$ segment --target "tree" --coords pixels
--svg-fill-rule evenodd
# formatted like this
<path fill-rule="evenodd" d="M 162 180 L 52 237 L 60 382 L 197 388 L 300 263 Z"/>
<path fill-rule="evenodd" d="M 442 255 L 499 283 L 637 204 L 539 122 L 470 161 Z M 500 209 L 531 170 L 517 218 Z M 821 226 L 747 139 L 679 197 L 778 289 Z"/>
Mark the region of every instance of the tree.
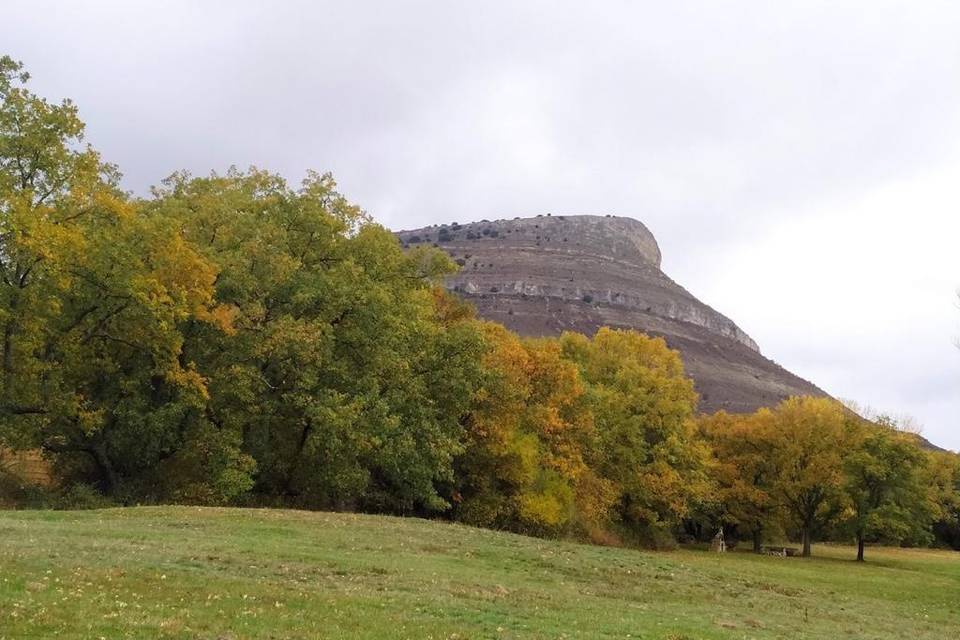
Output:
<path fill-rule="evenodd" d="M 187 243 L 173 221 L 146 217 L 117 189 L 118 172 L 89 147 L 82 147 L 83 125 L 72 102 L 52 104 L 26 90 L 22 66 L 5 57 L 0 60 L 0 322 L 2 326 L 0 400 L 0 443 L 17 448 L 39 447 L 57 460 L 62 477 L 92 477 L 107 493 L 118 494 L 127 475 L 149 470 L 184 447 L 194 432 L 202 431 L 202 410 L 208 391 L 192 365 L 181 358 L 179 324 L 188 318 L 224 329 L 213 295 L 215 269 Z M 202 448 L 213 456 L 197 471 L 230 493 L 223 481 L 237 469 L 249 468 L 249 460 L 240 455 L 235 442 L 207 437 Z"/>
<path fill-rule="evenodd" d="M 79 147 L 84 127 L 71 103 L 51 104 L 25 90 L 22 66 L 4 57 L 0 68 L 0 446 L 44 449 L 65 482 L 86 480 L 120 501 L 168 500 L 211 503 L 232 502 L 253 488 L 285 503 L 404 512 L 445 510 L 440 488 L 452 482 L 452 460 L 462 446 L 462 426 L 479 374 L 480 334 L 437 292 L 437 279 L 454 267 L 445 254 L 428 248 L 404 252 L 395 238 L 337 192 L 331 176 L 312 174 L 295 190 L 277 175 L 255 170 L 199 179 L 176 173 L 146 200 L 131 200 L 117 189 L 118 174 L 89 147 Z"/>
<path fill-rule="evenodd" d="M 145 207 L 151 216 L 176 220 L 188 239 L 216 268 L 215 298 L 230 320 L 231 331 L 218 331 L 198 321 L 183 324 L 183 353 L 208 383 L 211 395 L 204 414 L 220 430 L 241 434 L 244 451 L 259 462 L 256 490 L 300 506 L 350 508 L 401 513 L 442 511 L 450 505 L 439 495 L 439 486 L 452 481 L 452 461 L 462 445 L 462 421 L 478 377 L 482 341 L 472 324 L 448 313 L 450 306 L 436 289 L 437 280 L 454 268 L 445 254 L 427 247 L 404 252 L 395 237 L 342 197 L 330 175 L 311 174 L 298 189 L 291 189 L 281 177 L 258 170 L 231 172 L 200 179 L 178 174 L 167 180 Z"/>
<path fill-rule="evenodd" d="M 751 415 L 732 415 L 722 411 L 700 419 L 699 426 L 702 435 L 709 444 L 713 457 L 711 472 L 716 488 L 716 501 L 720 504 L 722 520 L 738 525 L 738 529 L 751 535 L 754 553 L 761 551 L 765 531 L 775 522 L 781 510 L 772 494 L 779 474 L 775 459 L 772 455 L 776 434 L 773 414 L 768 409 L 761 409 Z"/>
<path fill-rule="evenodd" d="M 852 418 L 839 403 L 828 398 L 794 397 L 781 402 L 772 412 L 772 434 L 770 457 L 776 471 L 776 478 L 771 487 L 771 495 L 784 508 L 789 519 L 800 531 L 804 557 L 810 557 L 812 538 L 828 524 L 834 522 L 842 512 L 843 458 L 850 445 L 850 427 Z"/>
<path fill-rule="evenodd" d="M 843 486 L 850 505 L 849 525 L 857 540 L 857 561 L 864 561 L 864 544 L 866 539 L 885 539 L 899 542 L 912 534 L 928 530 L 933 511 L 928 489 L 922 482 L 926 456 L 915 443 L 902 434 L 896 432 L 892 424 L 869 425 L 864 424 L 852 450 L 848 452 L 843 461 L 845 476 Z"/>
<path fill-rule="evenodd" d="M 605 523 L 613 496 L 610 484 L 598 478 L 587 462 L 596 443 L 593 417 L 583 400 L 584 388 L 576 366 L 563 359 L 557 339 L 523 340 L 500 325 L 486 322 L 481 324 L 489 348 L 483 358 L 485 381 L 475 394 L 474 407 L 467 421 L 467 446 L 458 461 L 458 504 L 455 515 L 466 522 L 532 533 L 556 533 L 564 530 L 598 536 Z"/>
<path fill-rule="evenodd" d="M 933 532 L 938 542 L 960 550 L 960 455 L 950 452 L 928 452 L 929 462 L 925 465 L 923 484 L 931 488 L 936 509 L 933 527 Z"/>
<path fill-rule="evenodd" d="M 664 341 L 635 332 L 601 328 L 592 340 L 578 334 L 564 333 L 560 339 L 564 356 L 578 366 L 586 387 L 586 397 L 595 419 L 599 444 L 591 463 L 601 477 L 613 483 L 617 492 L 616 517 L 631 534 L 655 542 L 666 537 L 673 539 L 672 530 L 687 512 L 692 501 L 704 492 L 706 484 L 705 464 L 707 451 L 695 437 L 695 426 L 692 419 L 696 398 L 692 383 L 684 374 L 682 362 L 676 352 L 668 349 Z"/>

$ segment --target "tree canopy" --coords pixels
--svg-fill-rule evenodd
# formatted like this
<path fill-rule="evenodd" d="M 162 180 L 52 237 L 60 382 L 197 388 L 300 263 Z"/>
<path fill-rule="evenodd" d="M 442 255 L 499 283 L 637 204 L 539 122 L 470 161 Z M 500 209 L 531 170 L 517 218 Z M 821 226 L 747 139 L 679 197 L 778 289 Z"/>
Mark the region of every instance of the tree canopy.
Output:
<path fill-rule="evenodd" d="M 724 526 L 752 537 L 756 551 L 769 536 L 797 535 L 809 556 L 814 536 L 855 537 L 862 551 L 866 542 L 927 543 L 933 538 L 960 547 L 960 464 L 952 453 L 928 454 L 888 424 L 871 425 L 829 398 L 791 398 L 750 415 L 696 416 L 697 395 L 680 358 L 662 339 L 603 327 L 592 338 L 570 332 L 554 338 L 525 339 L 494 323 L 477 320 L 469 306 L 445 292 L 441 280 L 457 268 L 444 252 L 421 243 L 408 250 L 339 191 L 331 175 L 311 173 L 297 186 L 276 174 L 254 168 L 198 177 L 176 172 L 142 199 L 121 191 L 119 171 L 83 141 L 84 127 L 72 102 L 52 103 L 30 92 L 22 65 L 5 56 L 0 59 L 0 450 L 41 451 L 61 488 L 119 504 L 154 502 L 288 506 L 429 515 L 538 535 L 569 535 L 604 543 L 674 544 L 682 531 Z"/>

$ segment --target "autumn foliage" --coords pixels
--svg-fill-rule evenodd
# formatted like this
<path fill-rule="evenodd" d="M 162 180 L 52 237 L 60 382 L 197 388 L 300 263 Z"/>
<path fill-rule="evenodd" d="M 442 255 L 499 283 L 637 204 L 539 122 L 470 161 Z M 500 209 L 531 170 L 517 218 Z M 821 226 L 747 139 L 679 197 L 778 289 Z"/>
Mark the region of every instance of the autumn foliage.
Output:
<path fill-rule="evenodd" d="M 550 339 L 524 339 L 493 323 L 477 320 L 469 307 L 441 290 L 441 279 L 456 268 L 445 253 L 423 246 L 405 252 L 394 237 L 338 192 L 331 175 L 311 174 L 297 187 L 274 174 L 254 169 L 199 178 L 177 172 L 142 199 L 120 191 L 118 171 L 82 142 L 83 125 L 69 100 L 55 105 L 28 92 L 22 67 L 5 56 L 0 63 L 0 450 L 41 452 L 64 493 L 122 504 L 167 502 L 283 506 L 443 516 L 478 525 L 540 535 L 568 535 L 599 542 L 668 545 L 719 527 L 752 539 L 757 550 L 772 536 L 796 536 L 805 543 L 822 536 L 915 543 L 929 542 L 932 522 L 940 540 L 960 541 L 960 465 L 949 453 L 931 458 L 907 437 L 886 426 L 870 426 L 829 399 L 796 398 L 749 416 L 695 416 L 697 396 L 678 355 L 661 340 L 630 331 L 602 329 L 592 338 L 570 333 Z"/>

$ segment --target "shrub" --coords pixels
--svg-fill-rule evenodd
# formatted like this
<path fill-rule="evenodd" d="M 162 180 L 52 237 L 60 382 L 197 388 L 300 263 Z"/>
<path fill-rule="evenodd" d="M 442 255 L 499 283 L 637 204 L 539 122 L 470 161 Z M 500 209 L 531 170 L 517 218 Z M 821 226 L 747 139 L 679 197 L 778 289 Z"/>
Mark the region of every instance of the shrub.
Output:
<path fill-rule="evenodd" d="M 105 496 L 92 485 L 85 483 L 77 483 L 72 485 L 60 494 L 56 501 L 56 508 L 66 510 L 86 510 L 106 508 L 116 506 L 116 503 Z"/>
<path fill-rule="evenodd" d="M 52 491 L 41 486 L 28 483 L 14 475 L 0 470 L 0 509 L 49 509 L 55 507 L 56 495 Z"/>

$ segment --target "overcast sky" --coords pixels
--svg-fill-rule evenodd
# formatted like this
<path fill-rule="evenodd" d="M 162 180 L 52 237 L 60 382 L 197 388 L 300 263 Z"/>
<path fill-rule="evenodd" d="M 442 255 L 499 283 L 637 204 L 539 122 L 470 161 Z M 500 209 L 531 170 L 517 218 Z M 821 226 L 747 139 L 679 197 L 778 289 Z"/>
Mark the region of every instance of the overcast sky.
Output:
<path fill-rule="evenodd" d="M 0 11 L 0 51 L 27 63 L 34 91 L 51 98 L 72 97 L 88 125 L 88 140 L 125 172 L 125 187 L 139 194 L 178 168 L 198 173 L 254 164 L 299 180 L 308 168 L 334 172 L 344 193 L 390 228 L 546 213 L 610 213 L 638 218 L 650 227 L 661 245 L 666 273 L 751 333 L 767 356 L 832 393 L 889 412 L 915 415 L 932 441 L 960 450 L 960 314 L 956 295 L 960 282 L 960 3 L 952 1 L 770 2 L 510 2 L 437 0 L 433 2 L 102 2 L 5 0 Z"/>

